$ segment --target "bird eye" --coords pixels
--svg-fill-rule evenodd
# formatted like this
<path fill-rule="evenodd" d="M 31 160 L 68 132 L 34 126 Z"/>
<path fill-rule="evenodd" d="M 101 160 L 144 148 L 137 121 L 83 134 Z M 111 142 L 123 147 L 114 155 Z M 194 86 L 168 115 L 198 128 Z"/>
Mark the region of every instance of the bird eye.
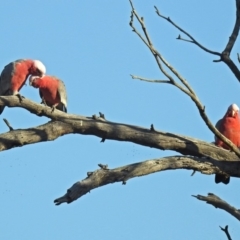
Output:
<path fill-rule="evenodd" d="M 36 72 L 36 74 L 41 76 L 42 74 L 42 73 L 37 67 Z"/>

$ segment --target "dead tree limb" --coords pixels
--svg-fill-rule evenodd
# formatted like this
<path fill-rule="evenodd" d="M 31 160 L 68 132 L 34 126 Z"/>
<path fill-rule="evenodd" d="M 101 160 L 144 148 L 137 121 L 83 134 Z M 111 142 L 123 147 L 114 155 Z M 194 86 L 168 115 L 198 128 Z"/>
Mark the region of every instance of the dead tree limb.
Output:
<path fill-rule="evenodd" d="M 211 205 L 215 207 L 215 208 L 219 208 L 227 212 L 233 216 L 240 221 L 240 210 L 232 206 L 217 196 L 212 193 L 208 193 L 208 196 L 204 196 L 200 195 L 194 196 L 194 195 L 192 196 L 198 199 L 198 200 L 205 201 L 206 203 Z"/>
<path fill-rule="evenodd" d="M 54 200 L 55 204 L 59 205 L 64 202 L 69 203 L 76 200 L 92 190 L 99 187 L 112 183 L 121 182 L 125 183 L 130 179 L 143 176 L 157 172 L 169 170 L 184 169 L 197 171 L 203 174 L 215 174 L 222 173 L 222 171 L 227 172 L 228 168 L 225 162 L 220 162 L 210 158 L 204 158 L 185 156 L 172 156 L 158 159 L 154 159 L 132 164 L 120 167 L 113 169 L 105 169 L 101 168 L 93 172 L 84 179 L 75 183 L 72 187 L 68 189 L 66 194 L 63 196 Z M 231 162 L 233 168 L 240 168 L 240 162 Z M 234 172 L 240 176 L 239 169 Z"/>
<path fill-rule="evenodd" d="M 238 68 L 235 63 L 234 63 L 230 57 L 231 52 L 239 33 L 240 21 L 240 0 L 236 0 L 236 19 L 231 36 L 230 36 L 225 48 L 222 52 L 222 53 L 210 50 L 201 44 L 186 31 L 184 30 L 180 27 L 168 17 L 165 16 L 161 14 L 157 7 L 155 5 L 156 12 L 158 16 L 164 19 L 170 23 L 176 28 L 187 36 L 188 36 L 190 40 L 182 38 L 180 35 L 177 38 L 177 39 L 189 42 L 194 44 L 201 48 L 203 50 L 211 54 L 219 56 L 221 58 L 218 60 L 214 60 L 214 62 L 224 62 L 229 68 L 238 80 L 240 83 L 240 72 Z"/>
<path fill-rule="evenodd" d="M 17 129 L 4 133 L 0 134 L 0 151 L 7 150 L 15 146 L 23 146 L 23 145 L 45 141 L 53 140 L 65 134 L 77 133 L 85 135 L 93 135 L 105 139 L 129 142 L 162 150 L 171 150 L 176 151 L 184 155 L 200 156 L 205 157 L 210 157 L 217 160 L 230 161 L 238 161 L 239 157 L 235 153 L 219 148 L 212 144 L 193 138 L 181 135 L 159 131 L 151 131 L 150 129 L 137 126 L 120 123 L 111 122 L 101 118 L 86 117 L 78 115 L 68 114 L 57 110 L 52 113 L 51 108 L 34 102 L 26 98 L 20 103 L 16 96 L 0 96 L 0 105 L 4 103 L 8 106 L 15 107 L 20 107 L 25 109 L 34 114 L 48 117 L 53 120 L 48 123 L 37 127 L 26 129 Z"/>
<path fill-rule="evenodd" d="M 132 8 L 130 19 L 130 23 L 129 24 L 133 30 L 145 44 L 149 49 L 153 55 L 160 70 L 169 80 L 168 82 L 166 81 L 163 83 L 168 83 L 173 85 L 179 89 L 191 98 L 191 99 L 195 104 L 203 120 L 209 129 L 233 151 L 240 157 L 240 150 L 229 140 L 219 132 L 211 122 L 206 113 L 205 108 L 200 101 L 194 91 L 189 84 L 186 79 L 181 76 L 164 58 L 159 51 L 155 49 L 146 28 L 143 18 L 140 17 L 134 8 L 133 4 L 131 0 L 129 0 L 130 4 Z M 134 18 L 136 18 L 140 25 L 144 34 L 144 36 L 138 31 L 134 25 Z M 176 82 L 172 76 L 166 71 L 162 65 L 162 62 L 166 66 L 168 70 L 176 76 L 181 83 Z M 139 78 L 133 75 L 132 78 Z M 144 78 L 140 78 L 140 80 L 144 80 Z M 167 20 L 169 18 L 163 17 Z M 160 15 L 159 11 L 158 12 Z"/>

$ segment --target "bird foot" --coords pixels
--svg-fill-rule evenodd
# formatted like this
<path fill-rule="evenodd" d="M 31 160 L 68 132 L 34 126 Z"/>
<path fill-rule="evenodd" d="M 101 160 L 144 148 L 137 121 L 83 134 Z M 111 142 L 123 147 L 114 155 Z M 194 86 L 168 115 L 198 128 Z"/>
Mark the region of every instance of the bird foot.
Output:
<path fill-rule="evenodd" d="M 54 106 L 53 105 L 51 113 L 53 113 L 56 107 Z"/>
<path fill-rule="evenodd" d="M 17 96 L 19 98 L 20 104 L 22 102 L 25 97 L 20 95 L 19 93 L 14 96 Z"/>
<path fill-rule="evenodd" d="M 46 106 L 47 106 L 46 102 L 44 98 L 42 98 L 42 100 L 41 104 L 45 105 Z"/>

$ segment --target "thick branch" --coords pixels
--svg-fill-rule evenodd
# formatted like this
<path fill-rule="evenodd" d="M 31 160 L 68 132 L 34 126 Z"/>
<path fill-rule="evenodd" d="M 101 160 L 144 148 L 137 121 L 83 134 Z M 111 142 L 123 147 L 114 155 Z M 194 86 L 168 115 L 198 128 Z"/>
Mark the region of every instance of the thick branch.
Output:
<path fill-rule="evenodd" d="M 212 193 L 208 193 L 208 196 L 204 196 L 200 195 L 194 196 L 192 197 L 196 197 L 199 200 L 204 201 L 209 204 L 217 208 L 224 210 L 233 216 L 240 221 L 240 210 L 239 210 L 234 207 L 230 205 L 226 202 L 217 196 Z"/>
<path fill-rule="evenodd" d="M 142 162 L 136 163 L 113 169 L 104 169 L 102 168 L 93 172 L 88 172 L 88 177 L 82 180 L 77 182 L 69 189 L 65 195 L 59 198 L 54 201 L 56 205 L 66 202 L 66 203 L 70 203 L 76 200 L 92 190 L 99 187 L 112 183 L 121 182 L 126 185 L 126 181 L 132 178 L 139 177 L 161 171 L 169 170 L 184 169 L 198 171 L 204 174 L 211 174 L 220 173 L 223 171 L 228 171 L 229 169 L 225 163 L 226 162 L 221 162 L 208 158 L 189 157 L 177 156 L 172 156 L 159 159 L 155 159 Z M 236 166 L 239 169 L 240 163 L 236 162 L 231 162 L 233 170 Z M 234 172 L 240 176 L 239 170 Z"/>
<path fill-rule="evenodd" d="M 93 135 L 105 139 L 130 142 L 145 146 L 146 146 L 163 150 L 173 150 L 185 155 L 200 156 L 207 156 L 219 160 L 237 161 L 239 158 L 234 153 L 215 146 L 215 145 L 196 139 L 180 135 L 158 131 L 152 131 L 151 129 L 144 128 L 137 126 L 111 122 L 99 117 L 86 117 L 78 115 L 69 114 L 56 110 L 52 112 L 50 107 L 38 104 L 26 98 L 20 103 L 17 97 L 13 96 L 0 96 L 0 106 L 4 103 L 8 106 L 13 107 L 21 107 L 35 114 L 48 117 L 56 121 L 57 122 L 50 122 L 41 126 L 34 128 L 13 130 L 6 133 L 0 134 L 0 151 L 10 149 L 13 147 L 44 141 L 53 140 L 63 135 L 71 133 L 77 133 L 85 135 Z"/>
<path fill-rule="evenodd" d="M 16 147 L 21 147 L 25 145 L 37 143 L 39 142 L 50 141 L 57 139 L 57 138 L 66 134 L 74 133 L 76 131 L 73 126 L 69 124 L 57 121 L 51 121 L 47 123 L 34 128 L 22 129 L 12 130 L 8 132 L 0 134 L 0 151 L 8 150 L 13 148 Z"/>

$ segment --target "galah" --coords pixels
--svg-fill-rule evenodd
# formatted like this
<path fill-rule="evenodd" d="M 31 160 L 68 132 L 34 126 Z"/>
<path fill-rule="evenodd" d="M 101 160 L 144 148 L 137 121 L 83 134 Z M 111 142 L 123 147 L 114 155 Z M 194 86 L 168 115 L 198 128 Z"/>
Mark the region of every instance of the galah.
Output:
<path fill-rule="evenodd" d="M 41 99 L 42 97 L 42 102 L 51 107 L 53 112 L 55 108 L 56 108 L 64 112 L 67 112 L 67 95 L 65 86 L 63 82 L 59 79 L 56 77 L 47 75 L 41 78 L 35 76 L 31 76 L 29 80 L 29 84 L 35 88 L 39 88 L 39 92 Z"/>
<path fill-rule="evenodd" d="M 41 61 L 37 60 L 24 59 L 20 59 L 10 63 L 4 67 L 4 68 L 0 76 L 0 95 L 2 96 L 13 95 L 17 95 L 21 100 L 21 96 L 19 93 L 20 90 L 25 83 L 29 75 L 32 75 L 42 77 L 46 73 L 46 69 L 44 65 Z M 0 114 L 4 111 L 4 106 L 0 106 Z"/>
<path fill-rule="evenodd" d="M 233 104 L 229 106 L 227 111 L 223 118 L 218 121 L 216 125 L 216 127 L 219 131 L 221 133 L 227 138 L 234 144 L 238 147 L 240 148 L 240 126 L 239 107 L 235 104 Z M 228 184 L 230 180 L 230 178 L 231 177 L 220 174 L 216 174 L 215 178 L 215 182 L 218 183 L 223 182 L 224 184 Z M 215 136 L 215 145 L 226 149 L 230 148 L 219 139 Z"/>

